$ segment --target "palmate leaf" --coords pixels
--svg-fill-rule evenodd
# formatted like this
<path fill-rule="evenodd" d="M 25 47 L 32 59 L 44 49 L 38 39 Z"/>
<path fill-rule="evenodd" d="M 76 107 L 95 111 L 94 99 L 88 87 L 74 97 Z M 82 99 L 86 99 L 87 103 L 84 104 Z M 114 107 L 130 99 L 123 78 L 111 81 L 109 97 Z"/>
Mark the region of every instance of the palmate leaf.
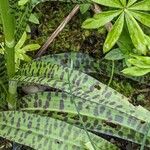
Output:
<path fill-rule="evenodd" d="M 131 115 L 129 115 L 125 113 L 117 111 L 99 103 L 94 103 L 91 101 L 86 101 L 86 99 L 82 99 L 74 96 L 73 98 L 77 105 L 81 115 L 84 122 L 84 124 L 87 128 L 87 129 L 98 133 L 102 133 L 108 135 L 121 138 L 127 140 L 138 143 L 142 143 L 142 137 L 144 137 L 146 127 L 145 124 L 142 124 L 141 121 Z M 29 112 L 35 112 L 40 114 L 41 115 L 45 115 L 62 120 L 63 120 L 71 124 L 73 124 L 83 128 L 81 123 L 78 117 L 78 114 L 75 107 L 70 95 L 66 93 L 56 92 L 41 92 L 43 93 L 38 93 L 29 95 L 24 97 L 21 101 L 21 110 Z M 148 135 L 147 140 L 147 146 L 150 146 L 150 135 Z M 134 119 L 134 123 L 132 122 Z M 136 128 L 137 124 L 138 128 Z M 132 133 L 133 135 L 130 134 Z M 136 121 L 136 125 L 135 124 Z"/>
<path fill-rule="evenodd" d="M 128 0 L 127 6 L 129 7 L 130 6 L 136 2 L 138 0 Z"/>
<path fill-rule="evenodd" d="M 94 15 L 94 17 L 92 18 L 90 18 L 84 21 L 82 25 L 83 28 L 90 29 L 95 29 L 105 25 L 107 23 L 111 21 L 114 17 L 118 16 L 121 12 L 120 10 L 114 10 L 110 11 L 104 12 Z"/>
<path fill-rule="evenodd" d="M 148 0 L 141 0 L 143 1 L 138 1 L 140 2 L 136 3 L 130 7 L 128 8 L 130 9 L 137 10 L 150 11 L 150 1 Z"/>
<path fill-rule="evenodd" d="M 127 1 L 125 0 L 120 0 L 121 4 L 124 6 L 126 6 Z"/>
<path fill-rule="evenodd" d="M 104 44 L 103 49 L 104 53 L 108 52 L 115 44 L 119 38 L 123 29 L 124 21 L 124 11 L 119 17 L 115 23 L 111 30 L 108 34 Z"/>
<path fill-rule="evenodd" d="M 125 68 L 122 72 L 125 74 L 133 76 L 142 76 L 148 73 L 150 73 L 150 68 L 140 68 L 135 66 L 133 67 Z"/>
<path fill-rule="evenodd" d="M 116 8 L 122 8 L 123 7 L 121 3 L 120 4 L 120 0 L 92 0 L 93 2 L 106 6 L 108 6 Z"/>
<path fill-rule="evenodd" d="M 142 30 L 136 21 L 130 13 L 129 11 L 126 11 L 126 15 L 125 16 L 128 28 L 130 35 L 131 38 L 134 45 L 137 49 L 140 54 L 146 54 L 147 52 L 147 48 L 146 44 L 147 46 L 147 40 L 146 42 L 145 36 Z"/>
<path fill-rule="evenodd" d="M 8 111 L 4 112 L 0 112 L 0 136 L 2 136 L 16 142 L 29 146 L 35 149 L 41 150 L 58 149 L 67 150 L 65 149 L 74 150 L 85 150 L 87 149 L 85 145 L 89 140 L 84 130 L 81 129 L 61 121 L 51 118 L 47 117 L 43 117 L 39 115 L 31 114 L 25 112 L 17 111 Z M 97 148 L 102 148 L 102 150 L 106 150 L 104 149 L 106 148 L 114 150 L 118 149 L 110 143 L 103 139 L 91 133 L 89 133 Z"/>
<path fill-rule="evenodd" d="M 91 75 L 94 74 L 101 74 L 106 76 L 110 76 L 111 72 L 111 62 L 106 60 L 100 61 L 102 60 L 96 59 L 94 58 L 88 55 L 88 54 L 76 52 L 70 52 L 65 53 L 53 54 L 45 56 L 44 56 L 33 61 L 41 61 L 48 62 L 52 64 L 56 64 L 66 66 L 64 67 L 69 67 L 70 65 L 70 59 L 73 63 L 73 69 L 80 70 L 78 71 L 84 72 Z M 138 82 L 146 84 L 149 84 L 150 82 L 150 76 L 139 77 L 135 78 L 130 76 L 125 76 L 126 77 Z M 120 62 L 115 62 L 115 71 L 114 73 L 118 75 L 124 76 L 121 72 L 122 71 L 124 67 L 122 63 Z M 129 48 L 130 49 L 129 44 L 131 43 L 127 43 Z M 123 39 L 121 40 L 123 41 Z M 121 43 L 123 44 L 125 43 Z"/>
<path fill-rule="evenodd" d="M 5 109 L 5 108 L 7 105 L 6 101 L 7 93 L 8 85 L 8 81 L 6 69 L 4 57 L 3 55 L 0 55 L 0 109 Z"/>
<path fill-rule="evenodd" d="M 138 11 L 131 11 L 130 9 L 130 13 L 139 21 L 143 24 L 149 27 L 150 27 L 150 14 Z"/>

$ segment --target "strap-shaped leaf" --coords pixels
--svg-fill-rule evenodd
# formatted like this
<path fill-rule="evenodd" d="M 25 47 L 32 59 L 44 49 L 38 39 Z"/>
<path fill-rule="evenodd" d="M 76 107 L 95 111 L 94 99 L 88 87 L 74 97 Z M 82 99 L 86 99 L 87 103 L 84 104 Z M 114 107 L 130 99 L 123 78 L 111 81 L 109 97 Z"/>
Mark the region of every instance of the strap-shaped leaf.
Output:
<path fill-rule="evenodd" d="M 111 21 L 114 17 L 118 16 L 121 12 L 120 10 L 111 10 L 113 11 L 108 11 L 104 12 L 94 15 L 94 17 L 92 18 L 90 18 L 84 21 L 82 25 L 83 28 L 90 29 L 95 29 L 105 25 L 107 23 Z"/>
<path fill-rule="evenodd" d="M 105 53 L 109 51 L 115 44 L 119 38 L 121 34 L 123 28 L 124 22 L 124 11 L 119 17 L 115 23 L 113 27 L 109 33 L 108 34 L 104 44 L 103 50 Z"/>
<path fill-rule="evenodd" d="M 142 30 L 136 21 L 130 13 L 129 11 L 126 11 L 126 15 L 125 16 L 128 28 L 130 35 L 131 38 L 134 45 L 137 49 L 140 54 L 146 54 L 147 50 L 147 42 L 145 38 L 144 34 Z"/>
<path fill-rule="evenodd" d="M 150 1 L 148 0 L 144 0 L 142 1 L 138 1 L 140 2 L 136 3 L 129 8 L 129 9 L 140 10 L 146 11 L 150 11 Z"/>
<path fill-rule="evenodd" d="M 83 53 L 75 52 L 67 52 L 65 53 L 53 54 L 45 56 L 43 56 L 33 61 L 42 61 L 52 63 L 50 64 L 55 64 L 62 65 L 65 67 L 69 67 L 70 65 L 70 59 L 73 63 L 73 69 L 78 70 L 87 74 L 95 74 L 99 73 L 101 74 L 109 77 L 111 73 L 111 62 L 106 60 L 100 61 L 102 60 L 96 59 L 95 59 L 87 54 Z M 125 76 L 125 77 L 129 78 L 135 81 L 149 85 L 150 83 L 150 77 L 148 74 L 147 76 L 139 77 L 135 78 L 137 77 Z M 125 75 L 120 72 L 124 69 L 122 68 L 124 68 L 122 63 L 120 62 L 115 62 L 115 71 L 114 73 L 118 75 L 123 75 L 123 76 Z M 127 38 L 123 39 L 121 35 L 122 40 L 118 42 L 124 42 L 125 43 L 120 43 L 119 46 L 121 45 L 121 49 L 124 45 L 125 46 L 129 47 L 129 51 L 130 49 L 130 42 L 124 41 Z"/>
<path fill-rule="evenodd" d="M 118 93 L 114 90 L 106 85 L 103 84 L 97 80 L 88 75 L 76 70 L 73 70 L 66 67 L 51 64 L 42 62 L 34 62 L 24 66 L 23 67 L 18 76 L 16 76 L 11 80 L 15 80 L 28 83 L 32 83 L 45 85 L 70 93 L 70 89 L 69 82 L 70 82 L 72 89 L 72 94 L 81 98 L 86 98 L 86 100 L 90 100 L 94 102 L 99 102 L 117 110 L 124 112 L 124 110 L 130 115 L 132 111 L 132 115 L 137 117 L 142 120 L 146 121 L 149 118 L 146 118 L 148 112 L 144 109 L 139 113 L 139 108 L 135 109 L 133 105 L 129 103 L 127 98 L 122 95 Z M 71 72 L 70 79 L 68 82 L 68 72 Z M 100 100 L 103 99 L 103 101 Z"/>
<path fill-rule="evenodd" d="M 6 68 L 5 63 L 4 56 L 2 55 L 0 55 L 0 109 L 5 109 L 7 103 L 6 102 L 7 93 L 8 85 L 8 81 Z"/>
<path fill-rule="evenodd" d="M 117 8 L 122 8 L 122 6 L 120 2 L 120 0 L 92 0 L 93 2 L 106 6 Z"/>
<path fill-rule="evenodd" d="M 138 11 L 131 11 L 130 9 L 130 13 L 139 21 L 143 24 L 149 27 L 150 27 L 150 14 Z"/>
<path fill-rule="evenodd" d="M 9 139 L 19 143 L 24 144 L 36 149 L 41 150 L 58 149 L 67 150 L 65 149 L 74 150 L 82 150 L 86 149 L 85 144 L 90 141 L 89 140 L 84 130 L 81 129 L 61 121 L 51 118 L 47 117 L 43 117 L 39 115 L 29 114 L 25 112 L 15 111 L 8 111 L 4 112 L 0 112 L 0 136 L 2 136 Z M 91 133 L 89 133 L 97 148 L 100 149 L 102 146 L 102 150 L 105 150 L 106 147 L 111 150 L 117 150 L 117 148 L 105 140 Z"/>
<path fill-rule="evenodd" d="M 129 7 L 130 6 L 134 4 L 137 0 L 128 0 L 127 6 Z"/>
<path fill-rule="evenodd" d="M 77 105 L 78 109 L 79 110 L 85 125 L 88 129 L 89 130 L 100 133 L 117 137 L 138 143 L 142 143 L 142 137 L 141 133 L 145 134 L 146 130 L 142 130 L 148 127 L 144 126 L 147 125 L 140 122 L 142 121 L 137 118 L 133 117 L 122 112 L 117 111 L 99 103 L 94 103 L 91 101 L 86 101 L 86 99 L 82 99 L 77 97 L 73 97 L 74 100 Z M 58 119 L 67 121 L 67 122 L 72 124 L 76 124 L 80 127 L 82 127 L 82 124 L 78 118 L 78 114 L 75 107 L 69 94 L 65 93 L 57 92 L 41 92 L 43 93 L 38 93 L 29 95 L 24 97 L 21 102 L 21 110 L 29 112 L 36 112 L 36 114 L 39 110 L 39 114 L 47 115 Z M 150 146 L 150 135 L 148 135 L 147 140 L 147 146 Z M 132 123 L 131 119 L 132 121 L 133 119 L 136 124 Z M 131 131 L 134 136 L 131 136 Z M 108 116 L 108 112 L 112 112 L 109 114 Z"/>

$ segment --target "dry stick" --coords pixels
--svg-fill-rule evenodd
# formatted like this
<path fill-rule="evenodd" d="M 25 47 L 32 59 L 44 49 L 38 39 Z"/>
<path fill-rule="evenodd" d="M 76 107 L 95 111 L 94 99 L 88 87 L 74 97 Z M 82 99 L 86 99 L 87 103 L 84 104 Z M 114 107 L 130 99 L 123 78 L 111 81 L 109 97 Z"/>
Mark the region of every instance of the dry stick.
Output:
<path fill-rule="evenodd" d="M 102 10 L 99 5 L 95 4 L 94 3 L 94 7 L 92 7 L 92 9 L 94 12 L 94 13 L 98 14 L 96 13 L 101 13 L 102 11 Z M 108 31 L 110 31 L 112 28 L 112 23 L 110 22 L 106 24 L 105 27 L 107 30 Z"/>
<path fill-rule="evenodd" d="M 80 6 L 78 5 L 76 5 L 70 13 L 63 21 L 58 27 L 47 40 L 46 42 L 41 48 L 35 56 L 35 58 L 40 57 L 45 51 L 53 41 L 63 29 L 66 25 L 72 18 L 79 10 Z"/>

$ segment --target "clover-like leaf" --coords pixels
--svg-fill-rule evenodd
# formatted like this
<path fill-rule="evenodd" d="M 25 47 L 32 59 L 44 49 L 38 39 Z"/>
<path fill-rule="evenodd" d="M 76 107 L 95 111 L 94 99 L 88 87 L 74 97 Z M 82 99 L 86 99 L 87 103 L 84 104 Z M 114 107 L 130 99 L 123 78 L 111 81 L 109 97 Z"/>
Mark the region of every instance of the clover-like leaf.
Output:
<path fill-rule="evenodd" d="M 104 44 L 103 50 L 105 53 L 109 51 L 115 44 L 119 38 L 121 34 L 123 28 L 124 22 L 124 13 L 122 13 L 115 23 L 113 27 L 110 32 L 109 32 Z"/>

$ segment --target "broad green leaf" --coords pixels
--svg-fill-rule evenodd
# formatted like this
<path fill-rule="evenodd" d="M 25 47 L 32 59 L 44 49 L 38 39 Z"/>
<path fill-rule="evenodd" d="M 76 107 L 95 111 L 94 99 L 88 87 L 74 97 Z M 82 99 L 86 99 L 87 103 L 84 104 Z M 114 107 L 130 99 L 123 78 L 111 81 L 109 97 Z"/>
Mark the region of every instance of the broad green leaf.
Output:
<path fill-rule="evenodd" d="M 83 14 L 88 11 L 91 6 L 91 4 L 80 4 L 80 12 Z"/>
<path fill-rule="evenodd" d="M 131 55 L 132 56 L 138 60 L 142 62 L 147 65 L 150 65 L 150 57 L 146 56 L 143 56 Z"/>
<path fill-rule="evenodd" d="M 86 97 L 87 100 L 90 100 L 94 102 L 99 102 L 117 110 L 122 111 L 126 110 L 127 111 L 125 112 L 130 114 L 131 110 L 133 110 L 133 105 L 129 103 L 127 98 L 122 98 L 121 94 L 117 93 L 112 89 L 106 85 L 103 84 L 94 78 L 86 74 L 79 71 L 70 69 L 70 68 L 53 64 L 42 62 L 32 62 L 27 65 L 24 65 L 18 74 L 11 80 L 18 81 L 28 83 L 32 83 L 49 86 L 53 88 L 61 90 L 70 93 L 70 88 L 69 83 L 71 84 L 72 90 L 72 94 L 79 97 L 84 99 Z M 139 111 L 137 115 L 136 113 L 136 117 L 138 114 L 138 118 L 140 118 L 143 112 L 141 112 L 139 117 Z M 68 82 L 68 72 L 71 72 L 71 76 L 70 74 Z M 100 100 L 100 96 L 104 100 L 102 101 Z M 148 119 L 144 118 L 145 122 Z M 110 102 L 114 103 L 113 104 L 112 106 Z M 119 105 L 122 107 L 117 107 Z M 115 93 L 117 94 L 112 94 Z"/>
<path fill-rule="evenodd" d="M 104 53 L 108 52 L 115 44 L 119 38 L 121 34 L 123 28 L 124 22 L 124 13 L 122 13 L 117 20 L 113 26 L 111 30 L 108 34 L 104 44 L 103 49 Z"/>
<path fill-rule="evenodd" d="M 115 49 L 114 49 L 110 51 L 110 52 L 105 55 L 105 59 L 110 60 L 120 60 L 124 58 L 125 56 L 124 55 L 119 48 Z"/>
<path fill-rule="evenodd" d="M 29 21 L 32 23 L 36 24 L 40 24 L 40 23 L 36 15 L 32 13 L 30 16 Z"/>
<path fill-rule="evenodd" d="M 127 7 L 128 7 L 134 4 L 137 0 L 128 0 Z"/>
<path fill-rule="evenodd" d="M 26 4 L 29 0 L 19 0 L 18 5 L 22 6 Z"/>
<path fill-rule="evenodd" d="M 34 51 L 40 48 L 41 46 L 38 44 L 29 44 L 25 46 L 21 49 L 26 52 L 27 51 Z"/>
<path fill-rule="evenodd" d="M 137 10 L 150 11 L 150 1 L 148 0 L 141 0 L 143 1 L 138 1 L 140 2 L 136 3 L 130 7 L 128 8 L 130 9 Z"/>
<path fill-rule="evenodd" d="M 124 8 L 126 6 L 127 0 L 120 0 L 120 1 Z"/>
<path fill-rule="evenodd" d="M 122 6 L 120 2 L 120 0 L 92 0 L 93 2 L 106 6 L 117 8 L 122 8 Z"/>
<path fill-rule="evenodd" d="M 92 18 L 90 18 L 84 21 L 82 25 L 83 28 L 90 29 L 95 29 L 105 25 L 107 23 L 111 21 L 114 17 L 118 16 L 121 12 L 120 10 L 114 10 L 112 11 L 108 11 L 104 12 L 94 15 L 94 17 Z"/>
<path fill-rule="evenodd" d="M 131 39 L 133 43 L 137 50 L 138 50 L 139 54 L 146 54 L 147 52 L 147 42 L 145 38 L 145 36 L 142 30 L 136 21 L 128 11 L 125 12 L 127 12 L 125 16 L 127 24 Z"/>
<path fill-rule="evenodd" d="M 21 48 L 24 44 L 27 38 L 27 36 L 26 32 L 24 32 L 21 38 L 18 42 L 15 47 L 16 50 Z"/>
<path fill-rule="evenodd" d="M 126 24 L 124 24 L 124 27 L 122 32 L 117 42 L 117 44 L 119 47 L 119 48 L 123 54 L 128 56 L 132 51 L 134 47 L 134 46 L 130 37 Z"/>
<path fill-rule="evenodd" d="M 131 64 L 140 68 L 145 68 L 143 69 L 147 68 L 148 69 L 149 68 L 150 70 L 150 63 L 148 64 L 144 62 L 141 60 L 130 58 L 132 59 L 128 59 L 128 62 Z"/>
<path fill-rule="evenodd" d="M 90 141 L 87 136 L 87 135 L 84 130 L 71 125 L 59 120 L 48 117 L 43 117 L 39 115 L 31 114 L 25 112 L 17 111 L 7 111 L 3 112 L 0 112 L 0 136 L 4 136 L 3 137 L 21 144 L 23 144 L 39 150 L 60 149 L 65 150 L 66 148 L 70 150 L 82 150 L 86 149 L 85 145 L 84 144 Z M 117 150 L 117 148 L 110 143 L 103 139 L 91 133 L 89 133 L 90 136 L 94 143 L 98 149 L 102 146 L 102 150 L 104 150 L 104 147 L 108 146 L 108 149 Z"/>
<path fill-rule="evenodd" d="M 131 68 L 127 68 L 122 71 L 123 73 L 131 76 L 142 76 L 148 73 L 150 73 L 150 69 L 149 68 L 145 69 L 147 68 L 132 67 L 129 67 Z"/>
<path fill-rule="evenodd" d="M 131 11 L 130 9 L 130 13 L 139 21 L 143 24 L 149 27 L 150 27 L 150 14 L 138 11 Z"/>
<path fill-rule="evenodd" d="M 133 117 L 132 114 L 127 114 L 123 112 L 116 111 L 116 110 L 101 104 L 102 103 L 93 103 L 92 101 L 73 96 L 73 98 L 75 102 L 76 103 L 81 116 L 84 121 L 84 124 L 87 128 L 89 130 L 94 131 L 92 132 L 102 133 L 106 135 L 109 135 L 127 140 L 131 140 L 132 142 L 141 143 L 142 141 L 141 136 L 142 130 L 137 130 L 134 125 L 127 123 L 129 122 L 124 120 L 128 120 L 128 118 Z M 76 108 L 72 102 L 71 96 L 69 94 L 62 92 L 41 92 L 39 93 L 31 94 L 22 98 L 21 103 L 21 109 L 22 111 L 26 111 L 31 113 L 35 112 L 40 114 L 41 115 L 45 115 L 54 118 L 67 121 L 69 123 L 77 126 L 83 128 L 82 126 L 83 126 L 81 122 L 77 119 L 78 114 L 76 110 Z M 120 115 L 121 113 L 124 118 L 123 122 L 120 120 L 115 119 L 115 116 Z M 143 128 L 142 126 L 144 126 L 138 118 L 134 118 L 134 121 Z M 111 120 L 109 120 L 107 113 L 107 112 L 111 112 Z M 132 133 L 136 133 L 134 137 L 130 136 L 129 135 L 132 130 Z M 149 135 L 148 136 L 148 140 L 150 144 L 150 135 Z M 121 125 L 119 129 L 117 127 L 118 125 Z M 148 143 L 147 141 L 147 146 L 150 146 Z M 100 110 L 98 111 L 96 113 L 96 110 Z M 115 128 L 112 126 L 117 126 Z M 124 134 L 119 134 L 121 132 Z M 101 127 L 98 126 L 101 124 Z M 102 123 L 105 122 L 106 124 Z M 110 126 L 108 125 L 111 124 Z"/>

